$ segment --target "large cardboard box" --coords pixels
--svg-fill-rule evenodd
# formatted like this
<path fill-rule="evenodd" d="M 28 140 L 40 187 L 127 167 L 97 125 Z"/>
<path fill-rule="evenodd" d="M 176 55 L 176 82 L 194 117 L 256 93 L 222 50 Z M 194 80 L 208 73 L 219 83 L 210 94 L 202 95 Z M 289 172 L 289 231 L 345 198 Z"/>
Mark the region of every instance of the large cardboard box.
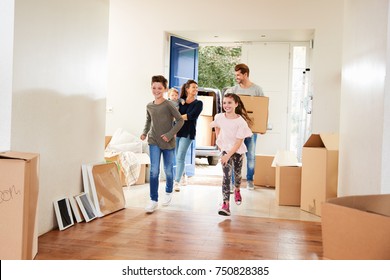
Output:
<path fill-rule="evenodd" d="M 301 194 L 301 166 L 276 166 L 275 192 L 275 196 L 276 204 L 280 205 L 291 206 L 300 206 Z"/>
<path fill-rule="evenodd" d="M 136 152 L 136 155 L 141 164 L 140 173 L 138 179 L 135 183 L 135 185 L 144 184 L 145 184 L 146 180 L 146 169 L 148 164 L 150 164 L 150 160 L 149 156 L 145 153 L 140 154 Z M 126 178 L 120 164 L 119 154 L 116 155 L 111 157 L 105 157 L 105 161 L 110 162 L 116 162 L 118 166 L 119 170 L 119 175 L 121 183 L 123 186 L 127 185 L 126 182 Z M 105 136 L 105 148 L 109 144 L 112 138 L 112 136 Z"/>
<path fill-rule="evenodd" d="M 274 155 L 256 155 L 255 165 L 254 184 L 255 185 L 261 186 L 274 187 L 275 185 L 275 178 L 276 174 L 275 167 L 272 167 L 272 163 L 274 159 Z"/>
<path fill-rule="evenodd" d="M 197 99 L 202 101 L 203 105 L 203 109 L 200 115 L 203 116 L 213 116 L 214 108 L 214 101 L 215 97 L 213 96 L 207 96 L 199 95 L 198 94 Z"/>
<path fill-rule="evenodd" d="M 301 194 L 301 209 L 321 217 L 321 204 L 325 202 L 327 199 L 337 197 L 338 177 L 338 134 L 312 134 L 304 145 L 302 153 L 302 171 Z"/>
<path fill-rule="evenodd" d="M 323 254 L 325 259 L 335 259 L 339 260 L 343 259 L 382 260 L 390 260 L 390 194 L 384 195 L 371 195 L 349 196 L 330 199 L 322 205 L 322 218 L 321 216 L 322 230 Z"/>
<path fill-rule="evenodd" d="M 204 116 L 200 115 L 197 121 L 196 136 L 196 144 L 198 147 L 201 146 L 212 146 L 216 143 L 213 142 L 213 131 L 211 127 L 210 128 L 210 124 L 213 120 L 213 116 Z"/>
<path fill-rule="evenodd" d="M 38 249 L 37 205 L 39 186 L 39 154 L 9 151 L 9 152 L 0 153 L 0 221 L 1 225 L 0 230 L 0 260 L 10 259 L 14 260 L 19 259 L 31 260 L 36 256 Z"/>
<path fill-rule="evenodd" d="M 136 182 L 135 181 L 135 185 L 144 184 L 145 184 L 146 180 L 146 166 L 151 163 L 150 162 L 149 156 L 145 153 L 141 153 L 143 154 L 135 154 L 139 160 L 141 165 L 140 170 L 139 176 Z M 116 155 L 116 156 L 104 158 L 106 162 L 116 162 L 118 166 L 119 172 L 119 176 L 122 186 L 126 186 L 127 185 L 126 181 L 126 177 L 124 172 L 122 169 L 120 162 L 120 155 Z"/>
<path fill-rule="evenodd" d="M 269 97 L 261 96 L 251 96 L 239 95 L 247 111 L 249 116 L 254 119 L 254 124 L 251 130 L 255 133 L 262 133 L 262 134 L 266 133 L 268 121 L 268 113 L 269 101 Z"/>

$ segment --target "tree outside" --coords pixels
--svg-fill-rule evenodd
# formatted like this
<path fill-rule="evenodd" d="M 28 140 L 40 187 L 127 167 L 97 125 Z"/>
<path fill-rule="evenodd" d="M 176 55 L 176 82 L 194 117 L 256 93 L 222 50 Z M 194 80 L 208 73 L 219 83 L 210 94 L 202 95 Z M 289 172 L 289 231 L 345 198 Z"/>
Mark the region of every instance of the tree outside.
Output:
<path fill-rule="evenodd" d="M 241 47 L 208 46 L 199 47 L 199 56 L 198 83 L 200 87 L 216 88 L 222 90 L 223 88 L 233 86 L 235 83 L 234 70 L 234 66 L 240 62 L 241 56 Z"/>

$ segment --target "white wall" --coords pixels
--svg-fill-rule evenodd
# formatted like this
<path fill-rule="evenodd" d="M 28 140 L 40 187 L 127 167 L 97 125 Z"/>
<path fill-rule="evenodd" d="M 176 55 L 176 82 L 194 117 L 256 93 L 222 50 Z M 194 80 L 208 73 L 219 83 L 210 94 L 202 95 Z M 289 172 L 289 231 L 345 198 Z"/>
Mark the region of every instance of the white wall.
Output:
<path fill-rule="evenodd" d="M 14 11 L 14 0 L 5 0 L 0 2 L 0 74 L 0 100 L 1 104 L 0 117 L 0 151 L 10 150 L 11 128 L 11 115 L 12 93 L 12 68 L 13 46 L 13 33 Z"/>
<path fill-rule="evenodd" d="M 39 234 L 45 233 L 56 226 L 53 205 L 54 200 L 78 194 L 82 191 L 81 176 L 81 163 L 101 161 L 104 157 L 105 115 L 105 101 L 106 89 L 109 0 L 66 0 L 15 0 L 15 25 L 13 73 L 12 116 L 11 150 L 40 153 L 40 187 L 38 216 L 39 214 Z"/>
<path fill-rule="evenodd" d="M 222 31 L 226 30 L 265 29 L 315 29 L 315 37 L 313 59 L 312 63 L 314 96 L 313 107 L 313 132 L 337 132 L 339 128 L 340 83 L 342 30 L 343 2 L 338 0 L 295 0 L 291 1 L 281 0 L 248 0 L 239 2 L 231 0 L 200 0 L 187 6 L 181 0 L 169 0 L 165 1 L 151 0 L 140 1 L 110 0 L 110 28 L 108 85 L 107 106 L 113 108 L 113 113 L 107 113 L 106 128 L 106 133 L 111 134 L 119 127 L 123 128 L 136 135 L 141 134 L 145 119 L 145 106 L 152 98 L 150 91 L 150 77 L 155 74 L 167 74 L 166 55 L 166 41 L 165 32 L 184 30 L 213 30 Z M 329 108 L 333 108 L 330 115 Z"/>
<path fill-rule="evenodd" d="M 389 4 L 387 0 L 345 0 L 345 7 L 343 64 L 340 129 L 340 154 L 339 195 L 390 193 L 390 156 L 389 151 L 390 129 L 389 120 L 390 116 L 389 85 L 389 78 L 386 74 L 389 68 L 388 59 L 389 53 L 388 35 L 389 21 Z"/>

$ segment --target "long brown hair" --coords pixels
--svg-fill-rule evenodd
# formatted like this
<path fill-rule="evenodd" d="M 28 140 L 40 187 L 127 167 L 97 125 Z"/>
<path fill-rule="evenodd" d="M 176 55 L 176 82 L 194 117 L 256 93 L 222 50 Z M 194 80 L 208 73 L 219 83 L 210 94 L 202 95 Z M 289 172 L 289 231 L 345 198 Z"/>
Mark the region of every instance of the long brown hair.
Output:
<path fill-rule="evenodd" d="M 187 82 L 182 85 L 181 89 L 180 98 L 184 99 L 184 101 L 187 97 L 187 89 L 189 89 L 191 85 L 192 84 L 196 84 L 197 86 L 197 82 L 194 80 L 188 80 Z"/>
<path fill-rule="evenodd" d="M 239 104 L 238 105 L 235 109 L 235 113 L 238 114 L 243 117 L 243 118 L 247 123 L 250 128 L 253 126 L 253 119 L 249 117 L 249 116 L 242 101 L 238 95 L 233 93 L 226 93 L 224 96 L 224 97 L 233 98 L 234 102 Z M 223 109 L 222 107 L 223 111 L 226 111 Z"/>

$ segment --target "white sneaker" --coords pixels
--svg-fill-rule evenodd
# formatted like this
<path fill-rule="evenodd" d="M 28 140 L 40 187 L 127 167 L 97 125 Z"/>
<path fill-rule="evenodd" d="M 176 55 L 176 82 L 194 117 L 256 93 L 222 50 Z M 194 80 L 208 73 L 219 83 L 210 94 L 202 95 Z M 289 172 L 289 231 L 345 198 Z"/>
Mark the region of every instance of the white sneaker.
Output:
<path fill-rule="evenodd" d="M 180 183 L 175 181 L 174 184 L 173 189 L 175 190 L 173 191 L 179 192 L 180 190 Z"/>
<path fill-rule="evenodd" d="M 182 178 L 181 183 L 182 186 L 186 186 L 187 184 L 187 176 L 184 174 Z"/>
<path fill-rule="evenodd" d="M 250 190 L 254 190 L 254 185 L 253 181 L 247 181 L 247 189 Z"/>
<path fill-rule="evenodd" d="M 158 202 L 151 200 L 150 200 L 149 204 L 145 207 L 145 211 L 148 213 L 152 213 L 156 210 L 158 206 Z"/>
<path fill-rule="evenodd" d="M 170 203 L 172 199 L 172 193 L 166 193 L 164 199 L 162 203 L 163 206 L 168 206 Z"/>

